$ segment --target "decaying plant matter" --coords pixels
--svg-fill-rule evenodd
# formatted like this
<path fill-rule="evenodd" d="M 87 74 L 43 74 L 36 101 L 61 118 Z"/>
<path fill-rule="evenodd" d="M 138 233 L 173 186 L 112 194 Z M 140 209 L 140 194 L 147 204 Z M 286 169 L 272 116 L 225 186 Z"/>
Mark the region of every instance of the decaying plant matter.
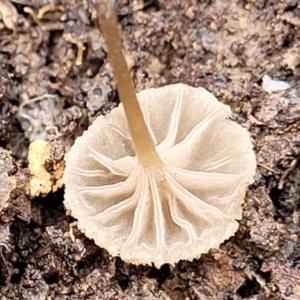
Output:
<path fill-rule="evenodd" d="M 195 88 L 182 84 L 170 85 L 162 88 L 145 90 L 139 93 L 136 97 L 123 54 L 115 16 L 112 9 L 104 4 L 97 7 L 100 14 L 100 24 L 107 43 L 109 57 L 117 79 L 119 95 L 123 104 L 104 117 L 98 117 L 85 133 L 75 143 L 69 154 L 64 179 L 66 185 L 65 204 L 79 221 L 78 226 L 82 230 L 99 245 L 109 250 L 112 255 L 119 255 L 126 261 L 138 264 L 153 263 L 157 266 L 167 263 L 174 263 L 181 259 L 194 259 L 212 248 L 217 247 L 237 230 L 238 226 L 236 220 L 241 218 L 242 210 L 241 205 L 245 195 L 246 188 L 253 180 L 256 163 L 249 135 L 245 129 L 228 119 L 231 113 L 230 108 L 220 102 L 210 93 L 202 88 Z"/>
<path fill-rule="evenodd" d="M 31 198 L 39 196 L 45 196 L 52 191 L 53 192 L 57 191 L 62 185 L 62 175 L 64 167 L 64 162 L 63 158 L 64 152 L 63 146 L 59 142 L 54 140 L 54 143 L 50 143 L 44 140 L 35 140 L 30 144 L 29 149 L 28 155 L 29 169 L 31 174 L 28 187 L 27 188 L 27 192 Z M 58 152 L 59 157 L 56 156 Z M 54 144 L 56 141 L 56 145 Z"/>
<path fill-rule="evenodd" d="M 1 147 L 0 148 L 0 209 L 2 208 L 5 203 L 9 200 L 9 197 L 11 192 L 16 186 L 16 180 L 11 171 L 12 170 L 14 166 L 13 164 L 13 160 L 9 152 Z"/>

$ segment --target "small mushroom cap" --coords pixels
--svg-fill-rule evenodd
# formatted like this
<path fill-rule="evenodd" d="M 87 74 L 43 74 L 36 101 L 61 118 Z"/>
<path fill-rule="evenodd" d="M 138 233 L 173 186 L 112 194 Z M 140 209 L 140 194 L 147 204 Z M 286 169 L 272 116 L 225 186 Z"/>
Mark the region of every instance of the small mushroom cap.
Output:
<path fill-rule="evenodd" d="M 115 109 L 108 115 L 98 117 L 84 134 L 76 140 L 69 153 L 64 178 L 65 186 L 65 205 L 78 220 L 78 227 L 101 247 L 105 248 L 114 256 L 120 255 L 123 260 L 137 264 L 148 264 L 152 262 L 158 267 L 165 263 L 173 264 L 181 259 L 194 259 L 214 248 L 218 248 L 223 241 L 233 235 L 239 226 L 236 220 L 242 217 L 242 204 L 247 186 L 253 182 L 256 164 L 249 133 L 239 125 L 229 119 L 231 112 L 229 106 L 222 104 L 210 93 L 202 88 L 195 88 L 182 84 L 175 84 L 156 89 L 145 90 L 137 94 L 144 118 L 157 150 L 163 162 L 163 167 L 144 168 L 137 160 L 122 105 Z"/>

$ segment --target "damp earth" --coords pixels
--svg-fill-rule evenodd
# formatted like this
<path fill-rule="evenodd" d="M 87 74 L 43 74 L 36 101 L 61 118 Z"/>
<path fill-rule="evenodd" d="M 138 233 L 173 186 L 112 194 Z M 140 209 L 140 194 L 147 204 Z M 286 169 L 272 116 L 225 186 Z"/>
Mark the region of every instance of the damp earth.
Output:
<path fill-rule="evenodd" d="M 300 6 L 297 0 L 281 1 L 221 1 L 118 0 L 115 6 L 122 33 L 124 51 L 137 91 L 181 82 L 196 87 L 203 87 L 214 94 L 221 102 L 230 106 L 233 112 L 232 119 L 250 132 L 257 160 L 255 182 L 248 188 L 238 232 L 215 249 L 190 262 L 182 260 L 174 266 L 164 265 L 159 269 L 152 266 L 137 266 L 125 263 L 120 258 L 110 256 L 106 250 L 98 247 L 77 228 L 77 222 L 63 206 L 63 188 L 59 181 L 64 158 L 74 141 L 97 116 L 106 114 L 119 104 L 115 80 L 107 58 L 104 40 L 98 28 L 93 0 L 0 0 L 0 146 L 7 159 L 0 158 L 1 169 L 13 184 L 4 186 L 12 190 L 0 213 L 0 299 L 20 299 L 179 299 L 258 299 L 300 299 L 300 170 L 299 166 L 300 144 L 300 54 Z M 29 146 L 37 138 L 47 142 L 43 163 L 36 165 L 49 175 L 47 190 L 30 193 L 32 156 L 28 156 Z M 271 87 L 265 87 L 263 78 L 274 80 Z M 282 89 L 276 90 L 276 82 L 280 82 Z"/>

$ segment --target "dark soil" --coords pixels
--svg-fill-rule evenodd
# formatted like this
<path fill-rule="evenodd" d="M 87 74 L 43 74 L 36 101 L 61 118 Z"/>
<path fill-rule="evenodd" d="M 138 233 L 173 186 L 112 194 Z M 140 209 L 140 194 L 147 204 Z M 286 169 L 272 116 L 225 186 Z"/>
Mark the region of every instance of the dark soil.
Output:
<path fill-rule="evenodd" d="M 97 246 L 77 229 L 75 220 L 65 210 L 63 204 L 63 188 L 44 197 L 35 197 L 30 200 L 26 192 L 29 176 L 27 155 L 29 144 L 36 139 L 56 140 L 63 143 L 66 154 L 76 138 L 98 115 L 107 113 L 119 103 L 114 78 L 106 57 L 104 41 L 98 28 L 92 0 L 0 0 L 0 11 L 3 22 L 0 26 L 0 146 L 10 151 L 15 161 L 9 174 L 17 179 L 17 187 L 11 192 L 10 199 L 0 213 L 0 299 L 202 299 L 258 299 L 300 299 L 300 171 L 298 160 L 300 152 L 300 6 L 298 0 L 173 0 L 118 0 L 117 7 L 126 56 L 138 91 L 146 88 L 181 82 L 194 86 L 202 86 L 212 92 L 221 101 L 230 105 L 234 113 L 233 118 L 250 131 L 257 156 L 258 165 L 255 183 L 249 188 L 244 206 L 244 213 L 237 233 L 218 248 L 192 262 L 181 261 L 175 266 L 164 265 L 160 270 L 150 266 L 136 266 L 127 264 Z M 260 87 L 264 74 L 289 83 L 292 88 L 279 93 L 268 94 Z"/>

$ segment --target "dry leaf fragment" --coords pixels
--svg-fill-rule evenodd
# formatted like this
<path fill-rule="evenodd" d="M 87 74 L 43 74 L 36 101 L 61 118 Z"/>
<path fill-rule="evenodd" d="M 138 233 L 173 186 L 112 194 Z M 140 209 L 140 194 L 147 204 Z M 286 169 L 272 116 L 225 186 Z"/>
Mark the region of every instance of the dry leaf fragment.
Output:
<path fill-rule="evenodd" d="M 50 191 L 54 192 L 63 185 L 61 180 L 64 167 L 64 163 L 63 158 L 57 161 L 51 157 L 51 151 L 52 149 L 51 144 L 43 140 L 35 140 L 30 144 L 29 149 L 28 155 L 29 167 L 31 175 L 29 186 L 29 195 L 33 198 L 39 196 L 46 196 Z"/>
<path fill-rule="evenodd" d="M 11 191 L 16 187 L 16 180 L 14 176 L 9 176 L 10 171 L 13 167 L 13 161 L 9 151 L 6 150 L 0 147 L 0 209 L 2 208 L 4 204 L 8 201 Z"/>

